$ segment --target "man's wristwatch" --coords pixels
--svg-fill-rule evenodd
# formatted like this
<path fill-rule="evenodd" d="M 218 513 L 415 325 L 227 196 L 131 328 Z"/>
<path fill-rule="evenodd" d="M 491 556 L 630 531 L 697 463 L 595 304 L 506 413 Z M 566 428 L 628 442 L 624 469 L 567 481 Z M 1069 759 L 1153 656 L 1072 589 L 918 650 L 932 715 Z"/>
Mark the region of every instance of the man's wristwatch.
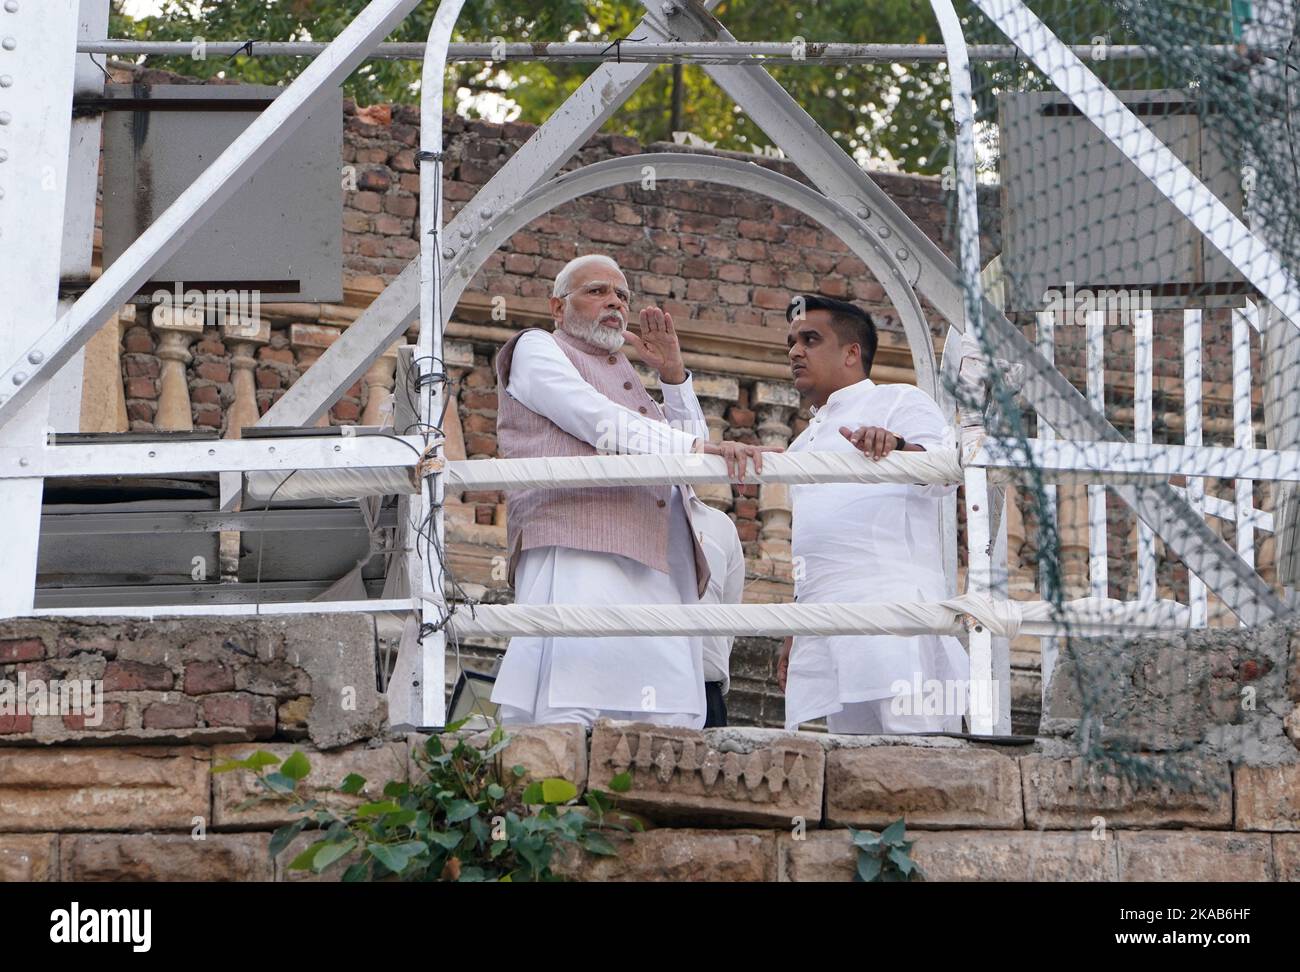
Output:
<path fill-rule="evenodd" d="M 904 437 L 895 433 L 893 433 L 896 442 L 895 449 L 898 450 L 903 450 L 906 444 Z"/>

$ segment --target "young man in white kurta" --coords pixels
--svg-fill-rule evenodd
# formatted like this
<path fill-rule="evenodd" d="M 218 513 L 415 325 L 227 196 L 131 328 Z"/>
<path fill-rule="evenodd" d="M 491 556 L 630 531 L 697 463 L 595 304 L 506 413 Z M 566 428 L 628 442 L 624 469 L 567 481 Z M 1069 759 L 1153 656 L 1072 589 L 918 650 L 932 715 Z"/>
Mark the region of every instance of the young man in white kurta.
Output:
<path fill-rule="evenodd" d="M 946 596 L 939 529 L 941 497 L 956 487 L 891 484 L 793 485 L 793 554 L 798 602 L 895 602 L 939 600 Z M 960 731 L 968 664 L 960 642 L 950 637 L 795 637 L 786 669 L 786 729 L 825 715 L 830 732 L 858 733 Z M 847 314 L 838 302 L 806 298 L 802 317 L 791 322 L 791 356 L 798 386 L 814 400 L 811 421 L 788 451 L 863 451 L 872 459 L 896 449 L 900 439 L 909 450 L 951 447 L 952 431 L 934 402 L 914 385 L 876 384 L 865 375 L 875 351 L 874 328 L 869 335 L 859 319 L 864 349 L 836 334 L 834 322 L 845 332 Z M 955 705 L 936 713 L 914 697 L 914 685 L 937 679 Z"/>
<path fill-rule="evenodd" d="M 652 307 L 641 313 L 641 335 L 623 331 L 628 299 L 626 279 L 611 259 L 583 257 L 571 262 L 558 276 L 552 305 L 557 327 L 585 345 L 603 347 L 613 361 L 624 339 L 637 348 L 643 361 L 660 373 L 667 424 L 616 403 L 588 383 L 551 334 L 535 330 L 520 335 L 514 345 L 505 393 L 527 409 L 599 451 L 618 453 L 705 453 L 723 455 L 730 469 L 743 472 L 747 458 L 758 450 L 736 443 L 709 445 L 707 425 L 681 358 L 671 317 Z M 703 657 L 700 640 L 686 637 L 607 638 L 519 637 L 511 639 L 492 694 L 503 723 L 592 723 L 600 717 L 700 728 L 705 718 Z M 558 543 L 522 549 L 514 570 L 515 604 L 698 604 L 695 545 L 681 487 L 672 487 L 666 573 L 631 558 Z"/>

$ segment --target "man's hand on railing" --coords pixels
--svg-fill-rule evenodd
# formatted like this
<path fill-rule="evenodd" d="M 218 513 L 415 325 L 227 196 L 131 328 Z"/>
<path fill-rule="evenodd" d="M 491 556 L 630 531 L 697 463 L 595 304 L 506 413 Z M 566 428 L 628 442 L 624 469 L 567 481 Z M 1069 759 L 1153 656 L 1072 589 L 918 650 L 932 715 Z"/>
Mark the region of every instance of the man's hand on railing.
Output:
<path fill-rule="evenodd" d="M 767 452 L 784 452 L 783 447 L 749 445 L 733 441 L 725 441 L 716 444 L 698 439 L 692 451 L 701 454 L 722 456 L 726 463 L 729 478 L 735 482 L 743 483 L 748 462 L 752 460 L 756 475 L 762 473 L 762 455 Z"/>

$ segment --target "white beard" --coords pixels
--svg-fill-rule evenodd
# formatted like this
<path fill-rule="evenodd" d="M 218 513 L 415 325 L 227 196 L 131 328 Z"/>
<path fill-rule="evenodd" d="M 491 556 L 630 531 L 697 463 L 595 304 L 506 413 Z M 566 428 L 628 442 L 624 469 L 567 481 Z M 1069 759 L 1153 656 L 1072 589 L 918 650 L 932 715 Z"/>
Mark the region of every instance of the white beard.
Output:
<path fill-rule="evenodd" d="M 622 329 L 617 330 L 601 325 L 598 320 L 584 321 L 571 316 L 566 305 L 563 328 L 566 332 L 579 339 L 611 352 L 619 350 L 625 344 Z"/>

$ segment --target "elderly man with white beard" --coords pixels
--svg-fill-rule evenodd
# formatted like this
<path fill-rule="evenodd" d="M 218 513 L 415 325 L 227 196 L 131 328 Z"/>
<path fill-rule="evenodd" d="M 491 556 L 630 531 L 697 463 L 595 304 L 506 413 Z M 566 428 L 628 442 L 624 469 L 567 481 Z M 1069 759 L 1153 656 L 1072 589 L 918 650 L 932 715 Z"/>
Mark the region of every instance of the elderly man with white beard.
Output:
<path fill-rule="evenodd" d="M 749 460 L 760 473 L 763 449 L 734 442 L 710 445 L 705 420 L 684 365 L 671 316 L 652 306 L 640 311 L 640 334 L 625 330 L 631 297 L 626 279 L 613 258 L 587 254 L 570 261 L 557 275 L 550 303 L 556 330 L 527 329 L 510 340 L 497 355 L 499 449 L 503 458 L 587 456 L 603 453 L 704 453 L 724 456 L 731 479 L 743 482 Z M 696 604 L 709 581 L 708 564 L 690 517 L 689 487 L 663 486 L 524 489 L 507 495 L 509 570 L 517 604 Z M 588 638 L 564 637 L 515 637 L 509 644 L 492 693 L 503 724 L 592 723 L 601 717 L 701 728 L 706 714 L 701 639 L 684 637 Z M 627 342 L 659 376 L 664 400 L 662 408 L 648 395 L 622 349 Z"/>

